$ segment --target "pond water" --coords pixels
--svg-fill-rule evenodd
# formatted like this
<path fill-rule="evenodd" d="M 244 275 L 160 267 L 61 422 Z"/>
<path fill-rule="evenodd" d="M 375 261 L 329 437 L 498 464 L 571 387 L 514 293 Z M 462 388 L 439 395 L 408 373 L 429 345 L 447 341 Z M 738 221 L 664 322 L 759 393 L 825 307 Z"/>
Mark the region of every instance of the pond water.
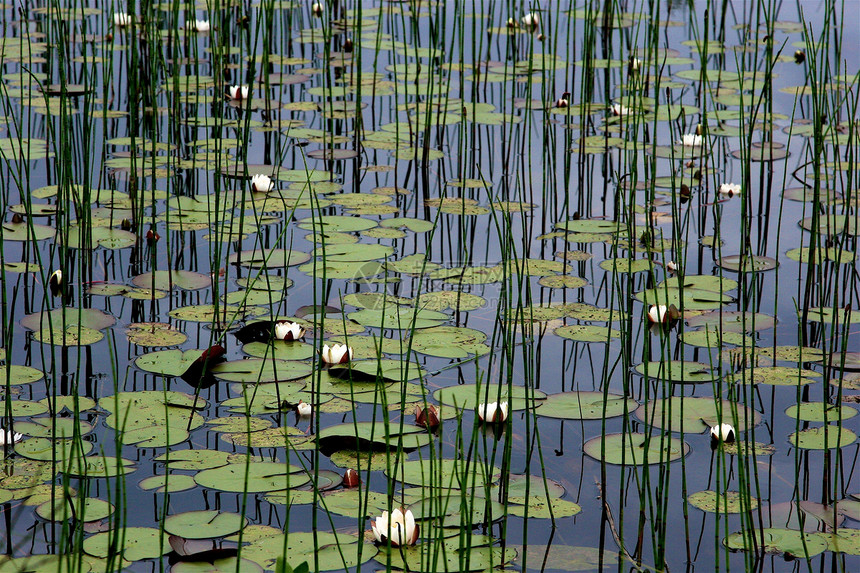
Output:
<path fill-rule="evenodd" d="M 857 476 L 860 387 L 860 294 L 857 271 L 860 48 L 849 2 L 753 3 L 596 3 L 199 1 L 106 3 L 79 1 L 2 7 L 2 284 L 0 504 L 0 571 L 35 571 L 502 570 L 591 571 L 852 571 L 860 569 L 860 480 Z M 388 531 L 380 516 L 402 508 L 417 519 Z"/>

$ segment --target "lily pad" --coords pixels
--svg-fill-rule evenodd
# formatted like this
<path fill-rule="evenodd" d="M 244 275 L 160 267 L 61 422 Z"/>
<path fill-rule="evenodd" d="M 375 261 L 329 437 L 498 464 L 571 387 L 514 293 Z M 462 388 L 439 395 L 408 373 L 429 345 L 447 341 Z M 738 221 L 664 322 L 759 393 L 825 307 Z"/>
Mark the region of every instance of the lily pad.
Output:
<path fill-rule="evenodd" d="M 195 481 L 202 487 L 219 491 L 257 493 L 278 491 L 302 486 L 308 483 L 310 479 L 301 467 L 275 462 L 256 462 L 247 464 L 243 463 L 234 463 L 198 472 L 194 477 Z"/>
<path fill-rule="evenodd" d="M 438 389 L 433 394 L 434 399 L 443 404 L 463 410 L 475 410 L 478 404 L 504 401 L 508 402 L 509 411 L 523 410 L 529 407 L 536 407 L 538 401 L 544 400 L 547 396 L 543 391 L 517 386 L 509 387 L 505 385 L 491 384 L 465 384 Z"/>
<path fill-rule="evenodd" d="M 653 379 L 663 380 L 668 382 L 689 384 L 709 382 L 719 379 L 720 375 L 718 371 L 703 363 L 684 361 L 670 361 L 656 362 L 639 363 L 635 368 L 638 373 Z"/>
<path fill-rule="evenodd" d="M 722 493 L 718 493 L 714 491 L 701 491 L 691 494 L 688 498 L 689 503 L 695 507 L 703 511 L 722 514 L 739 513 L 757 508 L 759 504 L 758 499 L 750 496 L 748 500 L 743 500 L 741 494 L 736 491 L 727 491 Z"/>
<path fill-rule="evenodd" d="M 638 465 L 670 462 L 681 458 L 689 452 L 690 447 L 679 439 L 657 433 L 650 436 L 638 433 L 616 433 L 596 437 L 587 441 L 583 447 L 585 453 L 596 460 L 615 465 Z"/>
<path fill-rule="evenodd" d="M 593 420 L 618 416 L 631 412 L 639 406 L 635 400 L 615 394 L 606 394 L 602 392 L 580 391 L 567 392 L 547 395 L 546 400 L 542 401 L 535 412 L 539 415 L 552 418 L 565 419 Z"/>
<path fill-rule="evenodd" d="M 654 427 L 676 432 L 701 433 L 721 423 L 729 423 L 739 431 L 745 431 L 761 422 L 761 416 L 754 410 L 729 400 L 718 400 L 712 397 L 686 397 L 674 396 L 666 399 L 654 399 L 640 406 L 636 411 L 637 418 Z M 734 409 L 737 409 L 737 420 L 734 419 Z"/>
<path fill-rule="evenodd" d="M 167 517 L 164 521 L 164 530 L 168 533 L 188 539 L 207 539 L 227 536 L 240 530 L 244 527 L 247 521 L 242 515 L 214 510 L 203 510 L 199 511 L 191 511 Z"/>
<path fill-rule="evenodd" d="M 735 550 L 751 550 L 755 548 L 770 553 L 784 554 L 791 557 L 812 557 L 823 552 L 828 548 L 828 544 L 824 537 L 814 533 L 806 533 L 789 529 L 767 528 L 765 529 L 754 529 L 731 534 L 722 542 L 729 548 Z"/>
<path fill-rule="evenodd" d="M 796 447 L 803 449 L 810 449 L 821 450 L 839 448 L 848 446 L 856 442 L 857 436 L 854 432 L 847 428 L 840 428 L 834 425 L 810 428 L 793 433 L 789 437 L 789 441 Z"/>

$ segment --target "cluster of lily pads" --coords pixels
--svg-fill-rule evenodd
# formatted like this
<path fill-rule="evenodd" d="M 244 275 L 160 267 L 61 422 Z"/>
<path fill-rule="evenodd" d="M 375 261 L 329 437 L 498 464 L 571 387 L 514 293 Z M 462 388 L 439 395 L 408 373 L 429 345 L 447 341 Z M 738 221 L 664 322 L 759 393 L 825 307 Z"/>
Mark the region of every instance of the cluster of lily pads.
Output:
<path fill-rule="evenodd" d="M 3 89 L 16 121 L 4 121 L 0 155 L 16 183 L 3 183 L 10 213 L 2 227 L 4 308 L 10 307 L 0 374 L 4 406 L 0 448 L 0 500 L 17 524 L 0 570 L 118 570 L 168 555 L 172 571 L 279 570 L 304 563 L 319 571 L 379 566 L 415 571 L 486 571 L 518 564 L 572 570 L 675 565 L 661 541 L 643 550 L 644 527 L 674 536 L 674 517 L 695 507 L 711 515 L 721 549 L 804 557 L 860 554 L 860 498 L 850 480 L 822 493 L 823 502 L 759 487 L 756 463 L 785 469 L 774 453 L 838 458 L 857 443 L 854 401 L 859 389 L 855 299 L 857 195 L 850 185 L 858 131 L 852 117 L 804 123 L 757 102 L 760 94 L 796 101 L 857 90 L 856 72 L 836 74 L 822 87 L 797 53 L 820 50 L 800 24 L 782 22 L 726 42 L 693 37 L 671 47 L 631 48 L 606 60 L 567 41 L 565 26 L 614 36 L 673 30 L 677 22 L 646 14 L 534 5 L 482 14 L 447 14 L 442 3 L 263 2 L 252 6 L 226 1 L 222 10 L 165 2 L 141 6 L 31 10 L 38 32 L 2 38 Z M 576 528 L 606 519 L 613 536 L 563 537 L 553 550 L 542 534 L 577 515 Z M 788 173 L 787 158 L 807 153 L 826 161 L 800 164 L 790 174 L 799 185 L 770 192 L 754 169 Z M 780 274 L 849 296 L 815 295 L 786 310 Z M 450 16 L 454 38 L 491 38 L 490 59 L 481 47 L 431 39 L 418 32 Z M 649 483 L 684 471 L 684 497 L 653 503 Z M 60 540 L 21 543 L 27 521 L 63 524 Z M 556 428 L 582 460 L 554 462 L 544 441 Z M 508 524 L 519 518 L 536 521 L 541 543 L 509 538 Z M 117 104 L 105 85 L 130 73 L 130 98 Z M 771 93 L 769 83 L 802 69 L 803 84 Z M 763 44 L 769 49 L 767 74 L 746 65 Z M 593 486 L 592 477 L 603 479 L 599 502 L 573 492 Z M 96 168 L 75 158 L 78 143 L 100 159 Z M 768 218 L 779 218 L 777 248 L 766 240 Z M 636 504 L 623 493 L 628 475 L 641 486 Z M 141 499 L 162 506 L 152 517 L 135 512 Z M 773 53 L 775 35 L 799 52 Z M 86 72 L 80 86 L 55 68 Z M 568 462 L 587 475 L 576 488 Z M 46 553 L 76 543 L 70 557 Z M 715 472 L 715 480 L 697 473 L 698 461 Z M 590 83 L 605 70 L 599 95 Z M 40 134 L 32 117 L 53 126 Z M 589 89 L 565 85 L 571 75 Z M 616 477 L 622 492 L 604 490 Z"/>

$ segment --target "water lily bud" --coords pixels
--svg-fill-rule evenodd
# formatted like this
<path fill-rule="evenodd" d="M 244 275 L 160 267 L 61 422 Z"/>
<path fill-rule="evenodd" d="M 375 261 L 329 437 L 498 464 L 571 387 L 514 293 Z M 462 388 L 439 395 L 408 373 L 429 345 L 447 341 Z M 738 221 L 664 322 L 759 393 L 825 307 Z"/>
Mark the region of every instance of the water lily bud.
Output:
<path fill-rule="evenodd" d="M 652 304 L 648 311 L 648 320 L 656 324 L 664 324 L 669 321 L 669 307 L 664 304 Z"/>
<path fill-rule="evenodd" d="M 251 179 L 251 187 L 253 191 L 266 193 L 274 189 L 274 184 L 271 179 L 271 178 L 264 174 L 254 174 Z"/>
<path fill-rule="evenodd" d="M 354 46 L 353 40 L 350 38 L 346 38 L 343 42 L 343 51 L 347 53 L 349 53 L 353 52 Z"/>
<path fill-rule="evenodd" d="M 418 538 L 419 529 L 411 510 L 405 510 L 401 508 L 394 510 L 389 517 L 388 511 L 383 511 L 382 515 L 374 519 L 371 523 L 373 534 L 377 543 L 382 544 L 390 542 L 393 547 L 406 546 L 414 545 Z"/>
<path fill-rule="evenodd" d="M 802 50 L 797 50 L 794 54 L 794 59 L 797 64 L 803 64 L 805 61 L 806 55 L 805 57 L 805 52 Z"/>
<path fill-rule="evenodd" d="M 191 20 L 186 23 L 187 30 L 194 31 L 201 33 L 209 32 L 211 28 L 209 20 Z"/>
<path fill-rule="evenodd" d="M 311 7 L 311 12 L 313 16 L 318 17 L 322 17 L 323 13 L 323 7 L 322 3 L 318 2 L 314 2 Z"/>
<path fill-rule="evenodd" d="M 540 25 L 540 21 L 539 16 L 535 13 L 529 13 L 522 17 L 521 23 L 523 27 L 532 31 L 536 31 Z"/>
<path fill-rule="evenodd" d="M 296 410 L 300 417 L 308 417 L 312 415 L 313 410 L 311 405 L 300 400 L 296 406 Z"/>
<path fill-rule="evenodd" d="M 703 133 L 703 128 L 702 124 L 697 124 L 695 132 L 696 135 L 701 136 Z"/>
<path fill-rule="evenodd" d="M 23 222 L 23 216 L 19 213 L 14 213 L 12 217 L 11 222 L 14 224 L 19 224 Z"/>
<path fill-rule="evenodd" d="M 680 191 L 680 199 L 682 203 L 688 201 L 691 197 L 691 191 L 690 187 L 685 184 L 681 184 Z"/>
<path fill-rule="evenodd" d="M 126 13 L 122 12 L 114 13 L 113 18 L 114 25 L 120 28 L 124 28 L 128 26 L 132 23 L 132 16 Z"/>
<path fill-rule="evenodd" d="M 539 33 L 536 38 L 538 42 L 544 42 L 546 38 L 546 37 L 543 33 Z"/>
<path fill-rule="evenodd" d="M 555 108 L 565 108 L 569 106 L 569 102 L 570 92 L 564 92 L 561 97 L 555 103 Z"/>
<path fill-rule="evenodd" d="M 434 405 L 431 404 L 424 408 L 417 404 L 414 411 L 417 425 L 426 427 L 432 430 L 438 427 L 440 422 L 438 408 Z"/>
<path fill-rule="evenodd" d="M 730 198 L 741 193 L 741 187 L 739 184 L 729 183 L 723 183 L 719 189 L 719 194 L 729 196 Z"/>
<path fill-rule="evenodd" d="M 353 356 L 353 349 L 344 344 L 335 344 L 332 346 L 324 345 L 321 358 L 325 364 L 341 364 L 349 362 Z"/>
<path fill-rule="evenodd" d="M 734 428 L 730 424 L 725 423 L 711 427 L 711 432 L 712 444 L 721 442 L 726 443 L 733 443 L 736 437 Z"/>
<path fill-rule="evenodd" d="M 121 222 L 120 226 L 122 230 L 126 230 L 127 231 L 131 229 L 132 228 L 132 224 L 129 218 L 124 218 Z"/>
<path fill-rule="evenodd" d="M 305 329 L 298 323 L 286 321 L 277 321 L 274 326 L 274 336 L 275 340 L 293 341 L 301 339 L 305 336 Z"/>
<path fill-rule="evenodd" d="M 155 231 L 152 228 L 147 231 L 146 235 L 146 239 L 148 244 L 152 245 L 156 243 L 160 239 L 160 235 Z"/>
<path fill-rule="evenodd" d="M 682 146 L 687 147 L 698 147 L 702 145 L 702 137 L 700 133 L 695 133 L 691 134 L 684 134 L 679 142 Z"/>
<path fill-rule="evenodd" d="M 23 439 L 23 434 L 15 432 L 9 429 L 0 429 L 0 448 L 6 445 L 11 445 L 20 441 Z"/>
<path fill-rule="evenodd" d="M 515 19 L 511 18 L 509 18 L 506 24 L 507 28 L 512 29 L 518 28 L 520 26 L 519 25 Z"/>
<path fill-rule="evenodd" d="M 634 56 L 630 56 L 628 63 L 628 72 L 632 73 L 633 72 L 638 72 L 642 66 L 642 60 Z"/>
<path fill-rule="evenodd" d="M 482 422 L 491 423 L 500 423 L 505 421 L 508 416 L 508 401 L 500 402 L 483 403 L 478 405 L 476 410 L 479 418 Z"/>
<path fill-rule="evenodd" d="M 48 281 L 51 293 L 55 297 L 60 295 L 62 293 L 63 281 L 63 277 L 62 270 L 58 269 L 52 273 Z"/>
<path fill-rule="evenodd" d="M 360 485 L 360 478 L 359 473 L 355 470 L 350 468 L 345 471 L 342 481 L 342 485 L 346 488 L 352 488 L 356 487 Z"/>
<path fill-rule="evenodd" d="M 229 87 L 228 92 L 229 97 L 234 100 L 244 100 L 248 98 L 249 94 L 249 86 L 245 85 L 236 85 Z"/>

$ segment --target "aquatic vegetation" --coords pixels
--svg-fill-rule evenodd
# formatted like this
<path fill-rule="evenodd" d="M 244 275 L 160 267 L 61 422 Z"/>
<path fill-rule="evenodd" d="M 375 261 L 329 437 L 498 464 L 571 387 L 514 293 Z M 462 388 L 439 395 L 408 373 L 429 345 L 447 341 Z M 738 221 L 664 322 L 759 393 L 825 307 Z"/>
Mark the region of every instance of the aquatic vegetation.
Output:
<path fill-rule="evenodd" d="M 124 570 L 315 571 L 674 570 L 693 567 L 740 571 L 797 568 L 850 571 L 860 568 L 860 491 L 855 480 L 860 398 L 857 266 L 860 55 L 846 3 L 667 3 L 256 1 L 86 3 L 54 0 L 34 6 L 0 6 L 3 16 L 0 141 L 4 219 L 0 229 L 0 462 L 0 501 L 6 526 L 0 544 L 0 571 L 117 571 Z"/>

